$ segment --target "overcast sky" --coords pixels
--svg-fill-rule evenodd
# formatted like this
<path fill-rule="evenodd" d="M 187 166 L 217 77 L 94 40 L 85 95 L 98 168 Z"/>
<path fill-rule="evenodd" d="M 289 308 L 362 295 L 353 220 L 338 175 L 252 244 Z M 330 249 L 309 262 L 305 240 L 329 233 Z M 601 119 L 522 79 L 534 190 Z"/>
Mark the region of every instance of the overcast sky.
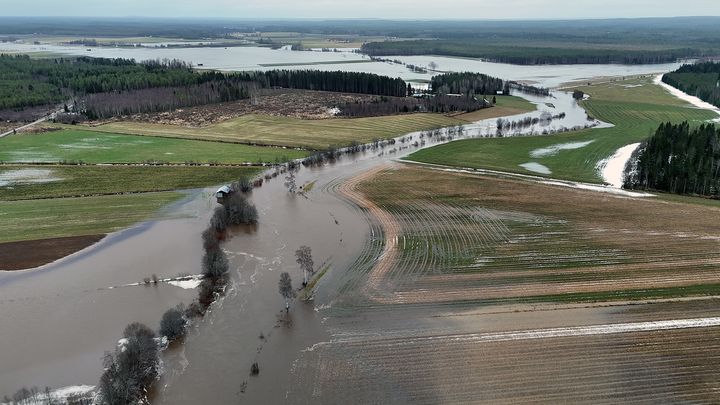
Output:
<path fill-rule="evenodd" d="M 535 19 L 694 16 L 720 16 L 720 0 L 489 0 L 68 0 L 0 0 L 1 15 L 10 16 L 93 16 L 204 17 L 241 18 L 395 18 L 424 19 L 433 18 L 476 19 Z"/>

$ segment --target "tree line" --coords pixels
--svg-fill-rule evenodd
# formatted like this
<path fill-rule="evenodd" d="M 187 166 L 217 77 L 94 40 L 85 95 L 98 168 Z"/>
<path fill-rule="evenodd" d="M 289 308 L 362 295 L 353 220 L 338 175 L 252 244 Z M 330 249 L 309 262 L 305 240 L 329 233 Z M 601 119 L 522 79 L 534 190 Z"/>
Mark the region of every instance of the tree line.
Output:
<path fill-rule="evenodd" d="M 546 96 L 550 95 L 549 89 L 537 87 L 513 81 L 507 81 L 494 77 L 479 73 L 469 72 L 453 72 L 432 76 L 430 86 L 433 93 L 438 95 L 449 94 L 458 94 L 470 96 L 477 95 L 494 95 L 498 93 L 508 95 L 512 89 L 525 93 L 542 96 Z"/>
<path fill-rule="evenodd" d="M 232 75 L 242 80 L 256 82 L 264 88 L 273 87 L 339 92 L 401 97 L 407 96 L 407 83 L 401 79 L 369 73 L 355 72 L 308 70 L 271 70 L 262 72 L 240 72 Z"/>
<path fill-rule="evenodd" d="M 683 48 L 646 51 L 642 50 L 600 49 L 590 47 L 584 48 L 528 47 L 517 45 L 508 46 L 488 45 L 485 39 L 464 38 L 464 39 L 419 40 L 372 42 L 361 45 L 361 52 L 370 56 L 411 55 L 433 55 L 480 58 L 493 62 L 524 65 L 561 64 L 609 64 L 613 63 L 630 64 L 654 64 L 675 62 L 680 59 L 701 56 L 705 53 L 697 49 Z"/>
<path fill-rule="evenodd" d="M 720 108 L 720 63 L 710 62 L 691 64 L 683 65 L 676 71 L 663 75 L 662 81 L 684 92 L 697 97 Z"/>
<path fill-rule="evenodd" d="M 642 144 L 626 170 L 625 187 L 633 189 L 652 189 L 681 194 L 693 194 L 720 198 L 720 131 L 713 124 L 704 124 L 693 128 L 686 122 L 679 124 L 666 123 L 661 125 L 650 139 Z"/>

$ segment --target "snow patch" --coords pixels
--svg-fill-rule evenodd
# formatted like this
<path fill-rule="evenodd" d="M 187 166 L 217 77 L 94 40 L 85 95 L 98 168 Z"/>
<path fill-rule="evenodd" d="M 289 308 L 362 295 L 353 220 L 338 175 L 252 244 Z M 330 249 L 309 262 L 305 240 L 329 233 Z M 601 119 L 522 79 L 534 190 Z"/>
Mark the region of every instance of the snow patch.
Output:
<path fill-rule="evenodd" d="M 548 174 L 546 175 L 552 174 L 551 170 L 547 167 L 539 163 L 535 162 L 527 162 L 529 163 L 520 164 L 519 166 L 524 168 L 529 171 L 541 174 Z"/>
<path fill-rule="evenodd" d="M 599 172 L 606 183 L 616 188 L 622 188 L 624 180 L 624 174 L 625 168 L 632 155 L 640 145 L 640 143 L 636 143 L 627 145 L 619 149 L 611 156 L 597 163 L 596 168 Z"/>
<path fill-rule="evenodd" d="M 183 279 L 179 280 L 173 280 L 166 282 L 169 284 L 180 288 L 187 289 L 195 289 L 201 284 L 202 280 L 202 275 L 197 275 L 190 278 Z"/>
<path fill-rule="evenodd" d="M 689 103 L 697 108 L 710 110 L 720 115 L 720 108 L 717 107 L 694 96 L 692 96 L 678 89 L 663 82 L 662 79 L 663 75 L 661 74 L 654 78 L 654 84 L 659 85 L 664 88 L 674 96 L 680 99 Z M 715 122 L 720 122 L 720 118 L 717 118 L 712 121 Z"/>
<path fill-rule="evenodd" d="M 17 169 L 0 172 L 0 187 L 14 185 L 46 183 L 64 180 L 59 177 L 53 177 L 55 171 L 48 169 Z"/>
<path fill-rule="evenodd" d="M 337 107 L 333 107 L 328 110 L 328 114 L 331 116 L 336 116 L 340 114 L 341 112 L 341 110 Z"/>
<path fill-rule="evenodd" d="M 563 150 L 572 150 L 582 148 L 594 142 L 596 140 L 589 140 L 591 141 L 577 142 L 561 143 L 542 148 L 536 149 L 530 152 L 530 156 L 533 158 L 540 158 L 549 156 L 553 156 Z"/>
<path fill-rule="evenodd" d="M 549 185 L 560 186 L 591 191 L 603 192 L 630 197 L 654 197 L 654 195 L 649 193 L 635 192 L 609 186 L 605 186 L 582 183 L 558 181 L 540 181 L 540 183 Z"/>

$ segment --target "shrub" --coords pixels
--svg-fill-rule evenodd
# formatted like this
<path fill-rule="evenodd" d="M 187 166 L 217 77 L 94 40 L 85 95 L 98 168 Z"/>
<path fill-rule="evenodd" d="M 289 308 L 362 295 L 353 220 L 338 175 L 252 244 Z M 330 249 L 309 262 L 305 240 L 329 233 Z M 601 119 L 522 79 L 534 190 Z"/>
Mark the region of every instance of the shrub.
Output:
<path fill-rule="evenodd" d="M 218 249 L 216 250 L 211 250 L 206 252 L 202 260 L 202 274 L 207 277 L 214 279 L 220 278 L 226 275 L 229 269 L 228 261 L 226 256 L 222 250 Z"/>
<path fill-rule="evenodd" d="M 187 321 L 184 316 L 184 309 L 181 305 L 177 307 L 167 310 L 162 317 L 160 325 L 160 335 L 165 336 L 171 341 L 173 341 L 184 336 L 186 331 Z"/>
<path fill-rule="evenodd" d="M 218 233 L 223 233 L 227 229 L 228 223 L 227 213 L 225 207 L 217 207 L 214 211 L 210 221 L 210 228 Z"/>
<path fill-rule="evenodd" d="M 237 193 L 231 196 L 225 203 L 225 209 L 226 213 L 225 217 L 228 225 L 256 224 L 258 219 L 257 210 L 254 205 L 250 204 L 245 197 Z"/>
<path fill-rule="evenodd" d="M 122 344 L 112 353 L 106 353 L 105 360 L 105 371 L 102 375 L 98 386 L 99 390 L 99 400 L 101 404 L 138 404 L 146 402 L 146 392 L 158 375 L 158 365 L 159 361 L 157 344 L 155 340 L 155 333 L 145 325 L 138 323 L 132 323 L 126 327 Z"/>

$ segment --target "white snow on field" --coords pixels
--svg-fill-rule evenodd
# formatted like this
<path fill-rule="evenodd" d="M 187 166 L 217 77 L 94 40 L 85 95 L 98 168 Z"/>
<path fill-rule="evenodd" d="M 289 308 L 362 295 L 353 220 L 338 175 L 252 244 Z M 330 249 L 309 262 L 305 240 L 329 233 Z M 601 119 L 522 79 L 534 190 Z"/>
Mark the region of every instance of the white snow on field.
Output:
<path fill-rule="evenodd" d="M 609 193 L 622 196 L 633 197 L 654 197 L 654 195 L 649 193 L 629 191 L 620 188 L 583 183 L 564 181 L 540 181 L 540 183 L 550 185 L 566 187 L 584 190 L 592 191 Z"/>
<path fill-rule="evenodd" d="M 596 140 L 589 140 L 591 141 L 578 142 L 574 142 L 555 144 L 547 147 L 536 149 L 530 152 L 530 156 L 533 158 L 539 158 L 556 155 L 559 152 L 563 150 L 570 150 L 582 148 L 594 142 Z"/>
<path fill-rule="evenodd" d="M 519 166 L 529 171 L 541 174 L 552 174 L 551 170 L 547 167 L 539 163 L 535 162 L 527 162 L 529 163 L 520 164 Z"/>
<path fill-rule="evenodd" d="M 59 181 L 63 179 L 58 177 L 53 177 L 55 171 L 48 169 L 17 169 L 15 170 L 0 171 L 0 187 L 15 185 L 42 183 L 44 183 Z"/>
<path fill-rule="evenodd" d="M 720 326 L 720 317 L 667 320 L 640 322 L 597 325 L 528 330 L 492 333 L 477 333 L 465 335 L 449 336 L 457 341 L 467 341 L 488 342 L 522 340 L 567 337 L 588 336 L 624 333 L 658 331 L 669 330 L 712 327 Z M 448 336 L 438 336 L 437 339 L 444 339 Z M 434 339 L 434 337 L 429 337 L 428 339 Z"/>
<path fill-rule="evenodd" d="M 654 78 L 654 83 L 664 88 L 668 91 L 674 96 L 689 103 L 698 108 L 710 110 L 720 115 L 720 108 L 717 107 L 694 96 L 692 96 L 674 87 L 662 82 L 662 73 Z M 720 118 L 716 118 L 713 122 L 720 122 Z"/>
<path fill-rule="evenodd" d="M 62 404 L 69 403 L 68 398 L 76 398 L 81 396 L 92 400 L 92 398 L 95 387 L 90 385 L 80 385 L 78 386 L 71 386 L 58 389 L 49 392 L 49 400 L 53 403 L 58 403 Z M 23 405 L 41 405 L 48 404 L 48 398 L 44 392 L 40 392 L 33 397 L 29 398 L 20 402 Z M 2 405 L 10 405 L 10 403 L 1 402 Z"/>
<path fill-rule="evenodd" d="M 606 183 L 616 188 L 622 188 L 624 177 L 624 171 L 627 164 L 635 150 L 640 146 L 640 143 L 636 143 L 627 145 L 619 149 L 611 156 L 598 162 L 596 166 L 597 169 Z"/>
<path fill-rule="evenodd" d="M 168 284 L 185 289 L 195 289 L 201 284 L 202 280 L 202 276 L 193 276 L 192 278 L 179 280 L 172 280 L 167 282 Z"/>

